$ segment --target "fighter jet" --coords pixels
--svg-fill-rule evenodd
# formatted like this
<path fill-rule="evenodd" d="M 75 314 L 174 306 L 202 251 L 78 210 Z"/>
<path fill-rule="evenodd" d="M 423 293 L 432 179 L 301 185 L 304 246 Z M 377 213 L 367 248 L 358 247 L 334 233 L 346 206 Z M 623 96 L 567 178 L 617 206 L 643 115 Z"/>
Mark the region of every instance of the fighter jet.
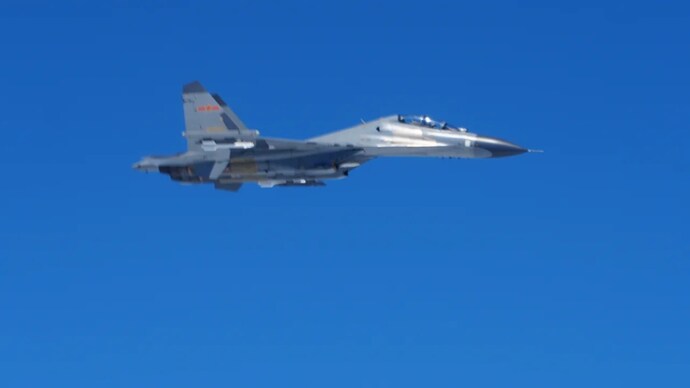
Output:
<path fill-rule="evenodd" d="M 184 183 L 211 183 L 219 190 L 238 191 L 244 183 L 253 182 L 264 188 L 280 186 L 323 186 L 325 180 L 346 178 L 352 170 L 373 159 L 383 157 L 495 158 L 522 154 L 530 150 L 498 138 L 478 135 L 460 127 L 422 115 L 394 115 L 359 124 L 352 127 L 302 141 L 262 137 L 257 130 L 249 129 L 218 95 L 210 93 L 196 80 L 184 86 L 182 94 L 185 124 L 183 135 L 187 141 L 187 152 L 167 156 L 149 156 L 134 164 L 133 168 L 146 172 L 158 172 L 169 175 L 172 180 Z"/>

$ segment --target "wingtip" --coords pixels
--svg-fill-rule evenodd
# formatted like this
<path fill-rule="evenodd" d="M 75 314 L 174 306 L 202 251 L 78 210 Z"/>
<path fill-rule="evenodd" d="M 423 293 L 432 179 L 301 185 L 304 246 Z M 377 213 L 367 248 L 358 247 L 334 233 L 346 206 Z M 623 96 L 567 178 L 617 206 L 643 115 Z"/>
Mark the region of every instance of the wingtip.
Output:
<path fill-rule="evenodd" d="M 194 81 L 192 82 L 187 84 L 183 86 L 183 93 L 204 93 L 207 91 L 199 81 Z"/>

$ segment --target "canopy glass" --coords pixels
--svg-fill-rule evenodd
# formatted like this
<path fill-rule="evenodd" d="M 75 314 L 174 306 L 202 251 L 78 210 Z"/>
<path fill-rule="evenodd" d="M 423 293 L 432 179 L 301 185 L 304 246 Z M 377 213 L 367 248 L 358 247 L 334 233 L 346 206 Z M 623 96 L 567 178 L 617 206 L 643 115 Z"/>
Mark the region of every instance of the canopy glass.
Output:
<path fill-rule="evenodd" d="M 467 130 L 464 128 L 455 126 L 444 121 L 438 121 L 434 120 L 430 117 L 425 115 L 398 115 L 398 121 L 402 123 L 413 125 L 426 127 L 439 130 L 446 130 L 466 132 Z"/>

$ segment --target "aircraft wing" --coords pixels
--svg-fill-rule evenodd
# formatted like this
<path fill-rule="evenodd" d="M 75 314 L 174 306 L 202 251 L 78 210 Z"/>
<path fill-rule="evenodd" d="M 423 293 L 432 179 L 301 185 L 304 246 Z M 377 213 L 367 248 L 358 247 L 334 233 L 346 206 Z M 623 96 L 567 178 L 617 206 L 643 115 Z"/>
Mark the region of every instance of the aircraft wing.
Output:
<path fill-rule="evenodd" d="M 293 186 L 325 186 L 324 180 L 348 177 L 349 172 L 372 158 L 364 154 L 361 148 L 302 142 L 298 141 L 278 139 L 258 139 L 254 148 L 233 151 L 233 156 L 225 172 L 231 174 L 234 168 L 240 171 L 245 168 L 255 172 L 258 166 L 266 166 L 258 168 L 269 168 L 277 174 L 268 176 L 264 179 L 258 178 L 257 183 L 263 188 Z M 233 180 L 221 177 L 215 184 L 216 189 L 232 191 L 238 191 L 242 185 Z"/>
<path fill-rule="evenodd" d="M 250 157 L 258 162 L 268 161 L 273 163 L 288 164 L 298 164 L 303 168 L 317 168 L 320 166 L 326 166 L 341 165 L 348 162 L 354 168 L 373 158 L 365 154 L 363 148 L 291 140 L 270 138 L 261 138 L 256 141 L 255 147 L 244 150 L 235 150 L 232 157 Z"/>

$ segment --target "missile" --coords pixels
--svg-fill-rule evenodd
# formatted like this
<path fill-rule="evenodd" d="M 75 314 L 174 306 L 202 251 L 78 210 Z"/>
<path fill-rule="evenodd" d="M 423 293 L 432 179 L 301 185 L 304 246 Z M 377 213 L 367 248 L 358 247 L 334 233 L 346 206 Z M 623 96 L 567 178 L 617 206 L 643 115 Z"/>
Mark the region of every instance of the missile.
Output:
<path fill-rule="evenodd" d="M 214 140 L 201 140 L 201 149 L 208 152 L 212 152 L 223 149 L 249 149 L 254 147 L 256 143 L 249 141 L 244 141 L 224 142 L 218 143 Z"/>

